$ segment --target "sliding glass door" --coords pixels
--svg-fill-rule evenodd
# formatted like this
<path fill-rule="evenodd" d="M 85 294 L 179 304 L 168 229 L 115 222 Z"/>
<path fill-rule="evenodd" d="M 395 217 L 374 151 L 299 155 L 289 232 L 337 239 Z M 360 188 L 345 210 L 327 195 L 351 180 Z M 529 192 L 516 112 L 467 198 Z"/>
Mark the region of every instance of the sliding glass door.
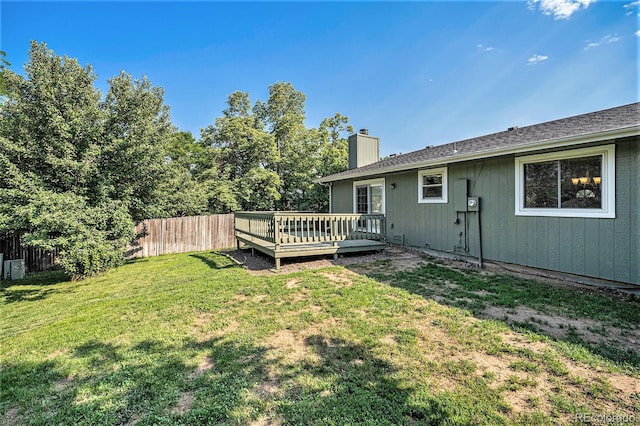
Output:
<path fill-rule="evenodd" d="M 375 180 L 356 182 L 354 184 L 354 213 L 363 214 L 385 214 L 384 178 Z M 362 231 L 380 233 L 379 225 L 372 225 L 371 221 L 362 220 L 358 221 L 357 228 Z"/>

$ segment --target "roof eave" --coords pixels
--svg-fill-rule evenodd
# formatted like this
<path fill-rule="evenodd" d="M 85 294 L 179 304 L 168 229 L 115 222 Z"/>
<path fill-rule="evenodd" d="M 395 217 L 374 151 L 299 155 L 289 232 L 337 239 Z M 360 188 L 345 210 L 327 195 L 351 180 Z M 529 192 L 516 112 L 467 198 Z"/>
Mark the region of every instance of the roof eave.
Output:
<path fill-rule="evenodd" d="M 359 173 L 354 173 L 342 176 L 331 175 L 317 179 L 316 183 L 326 183 L 357 178 L 415 169 L 427 167 L 438 166 L 467 161 L 483 159 L 507 155 L 523 153 L 554 148 L 559 148 L 595 142 L 640 135 L 640 124 L 632 126 L 599 132 L 574 136 L 537 141 L 516 146 L 511 146 L 490 150 L 466 154 L 461 154 L 395 166 L 363 171 Z"/>

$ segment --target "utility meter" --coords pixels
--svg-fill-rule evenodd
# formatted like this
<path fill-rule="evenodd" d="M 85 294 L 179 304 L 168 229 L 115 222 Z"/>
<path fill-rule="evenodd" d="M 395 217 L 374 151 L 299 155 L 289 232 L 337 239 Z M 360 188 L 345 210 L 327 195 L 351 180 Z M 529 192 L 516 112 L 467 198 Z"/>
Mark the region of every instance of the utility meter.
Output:
<path fill-rule="evenodd" d="M 467 200 L 467 211 L 479 211 L 479 204 L 480 202 L 479 197 L 468 197 Z"/>

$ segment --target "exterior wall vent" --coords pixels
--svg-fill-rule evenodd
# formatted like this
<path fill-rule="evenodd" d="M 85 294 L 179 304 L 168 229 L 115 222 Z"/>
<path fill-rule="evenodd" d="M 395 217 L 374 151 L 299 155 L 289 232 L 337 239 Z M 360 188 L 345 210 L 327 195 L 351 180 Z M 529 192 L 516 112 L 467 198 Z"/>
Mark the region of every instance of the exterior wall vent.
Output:
<path fill-rule="evenodd" d="M 405 235 L 403 234 L 393 234 L 391 237 L 391 242 L 392 244 L 403 245 L 405 244 Z"/>

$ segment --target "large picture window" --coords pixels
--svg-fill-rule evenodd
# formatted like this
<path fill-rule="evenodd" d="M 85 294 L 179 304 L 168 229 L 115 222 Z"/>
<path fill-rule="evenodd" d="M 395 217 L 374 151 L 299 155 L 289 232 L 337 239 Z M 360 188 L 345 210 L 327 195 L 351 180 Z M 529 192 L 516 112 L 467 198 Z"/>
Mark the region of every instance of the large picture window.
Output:
<path fill-rule="evenodd" d="M 418 173 L 418 203 L 447 203 L 447 168 L 438 168 L 436 169 L 432 169 L 420 171 Z"/>
<path fill-rule="evenodd" d="M 559 153 L 545 154 L 516 158 L 516 215 L 541 216 L 590 217 L 615 217 L 615 145 L 573 150 Z"/>

